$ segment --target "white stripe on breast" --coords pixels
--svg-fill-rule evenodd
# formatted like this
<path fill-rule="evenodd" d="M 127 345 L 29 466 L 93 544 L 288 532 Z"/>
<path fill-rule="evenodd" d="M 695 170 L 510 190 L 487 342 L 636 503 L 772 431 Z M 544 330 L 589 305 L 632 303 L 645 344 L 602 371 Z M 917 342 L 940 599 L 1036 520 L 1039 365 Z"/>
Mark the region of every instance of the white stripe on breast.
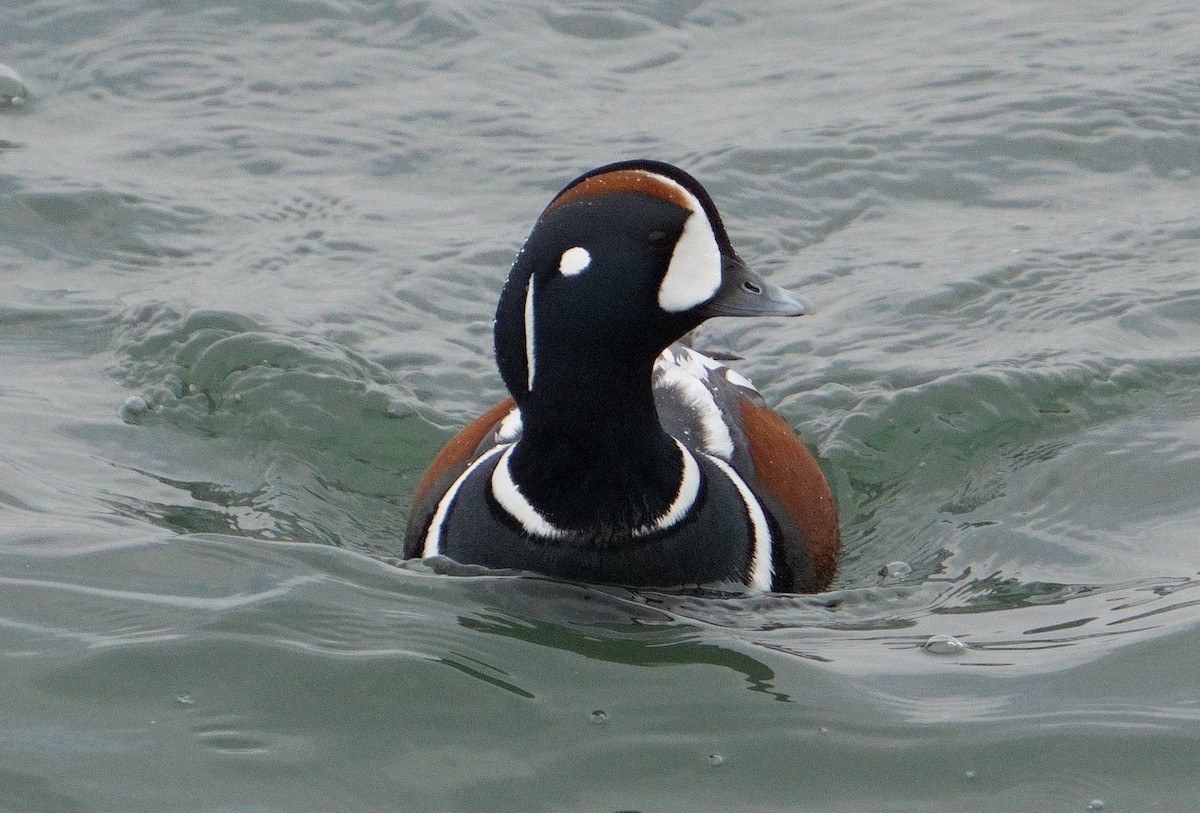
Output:
<path fill-rule="evenodd" d="M 772 542 L 768 521 L 761 505 L 747 484 L 727 462 L 710 453 L 707 457 L 725 473 L 739 492 L 747 511 L 753 529 L 754 543 L 751 555 L 749 570 L 750 578 L 749 586 L 762 591 L 770 591 L 774 575 L 772 559 L 773 555 Z"/>
<path fill-rule="evenodd" d="M 671 505 L 649 525 L 641 526 L 633 530 L 631 535 L 635 538 L 644 536 L 668 529 L 682 520 L 694 506 L 699 493 L 700 483 L 700 473 L 698 465 L 692 454 L 676 439 L 672 438 L 680 450 L 682 457 L 682 469 L 679 490 Z"/>
<path fill-rule="evenodd" d="M 500 506 L 529 534 L 548 538 L 561 539 L 569 535 L 569 531 L 554 524 L 524 496 L 511 474 L 510 461 L 515 444 L 507 449 L 493 471 L 491 479 L 492 495 Z M 680 451 L 682 463 L 679 489 L 671 504 L 648 524 L 630 530 L 630 538 L 638 538 L 669 529 L 681 521 L 695 505 L 700 489 L 700 470 L 695 458 L 678 440 L 672 438 Z"/>
<path fill-rule="evenodd" d="M 498 504 L 528 533 L 532 535 L 553 538 L 564 538 L 568 532 L 552 524 L 521 492 L 511 475 L 509 463 L 515 444 L 507 449 L 493 471 L 491 479 L 491 491 Z"/>
<path fill-rule="evenodd" d="M 523 428 L 522 417 L 519 408 L 514 407 L 502 420 L 497 430 L 495 437 L 495 442 L 502 444 L 510 443 L 516 440 L 521 433 Z"/>
<path fill-rule="evenodd" d="M 472 473 L 509 446 L 497 446 L 474 461 L 454 482 L 443 496 L 438 505 L 425 537 L 425 544 L 422 551 L 422 557 L 429 557 L 441 554 L 441 539 L 442 529 L 454 501 L 463 484 Z"/>

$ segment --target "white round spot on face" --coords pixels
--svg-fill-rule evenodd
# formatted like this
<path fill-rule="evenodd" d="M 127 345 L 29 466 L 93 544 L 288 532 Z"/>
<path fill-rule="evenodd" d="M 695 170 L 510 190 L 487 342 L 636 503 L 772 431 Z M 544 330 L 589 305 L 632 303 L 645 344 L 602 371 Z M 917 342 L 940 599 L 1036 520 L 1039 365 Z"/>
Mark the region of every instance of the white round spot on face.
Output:
<path fill-rule="evenodd" d="M 565 251 L 560 259 L 559 270 L 563 276 L 574 276 L 579 274 L 586 270 L 590 264 L 591 258 L 590 253 L 584 247 L 574 247 Z"/>

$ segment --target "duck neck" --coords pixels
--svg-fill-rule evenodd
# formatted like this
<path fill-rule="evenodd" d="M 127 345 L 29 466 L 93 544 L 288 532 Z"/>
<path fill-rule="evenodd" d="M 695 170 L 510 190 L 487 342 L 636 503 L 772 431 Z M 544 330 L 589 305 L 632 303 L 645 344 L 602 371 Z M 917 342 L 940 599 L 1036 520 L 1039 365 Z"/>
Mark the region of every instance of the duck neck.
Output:
<path fill-rule="evenodd" d="M 635 529 L 648 527 L 670 507 L 680 491 L 684 465 L 679 445 L 661 427 L 653 399 L 651 363 L 598 375 L 596 367 L 582 367 L 587 376 L 566 374 L 539 379 L 537 388 L 520 399 L 523 433 L 512 453 L 509 466 L 512 479 L 523 496 L 550 523 L 569 532 L 571 538 L 595 544 L 627 539 Z"/>

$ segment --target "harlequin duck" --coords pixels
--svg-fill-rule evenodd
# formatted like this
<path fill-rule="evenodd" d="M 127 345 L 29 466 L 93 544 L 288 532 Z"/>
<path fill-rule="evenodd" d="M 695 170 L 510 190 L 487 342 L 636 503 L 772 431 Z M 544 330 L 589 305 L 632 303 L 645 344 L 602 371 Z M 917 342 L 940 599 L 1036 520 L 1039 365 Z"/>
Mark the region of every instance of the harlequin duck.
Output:
<path fill-rule="evenodd" d="M 733 249 L 711 197 L 691 175 L 667 163 L 639 160 L 610 164 L 588 172 L 567 185 L 542 212 L 513 265 L 501 294 L 494 325 L 495 356 L 510 396 L 464 428 L 436 455 L 415 490 L 405 541 L 405 557 L 444 555 L 461 562 L 534 571 L 574 580 L 642 586 L 738 583 L 760 590 L 811 592 L 827 588 L 835 573 L 840 540 L 836 510 L 828 484 L 808 450 L 780 416 L 771 411 L 746 377 L 677 341 L 711 316 L 798 316 L 808 304 L 751 272 Z"/>

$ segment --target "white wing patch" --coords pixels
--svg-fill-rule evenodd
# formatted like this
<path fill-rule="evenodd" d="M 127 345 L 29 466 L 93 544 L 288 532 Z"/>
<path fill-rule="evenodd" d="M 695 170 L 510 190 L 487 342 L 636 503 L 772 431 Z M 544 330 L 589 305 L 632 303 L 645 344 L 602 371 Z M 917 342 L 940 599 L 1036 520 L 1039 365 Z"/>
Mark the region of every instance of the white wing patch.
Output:
<path fill-rule="evenodd" d="M 751 381 L 745 376 L 732 369 L 727 367 L 724 373 L 726 380 L 732 384 L 752 391 L 757 392 L 757 390 Z"/>
<path fill-rule="evenodd" d="M 693 412 L 701 428 L 703 450 L 727 461 L 732 459 L 734 452 L 733 439 L 725 419 L 708 384 L 710 371 L 729 369 L 701 353 L 682 347 L 676 347 L 673 351 L 668 349 L 657 359 L 655 367 L 660 386 L 666 386 L 675 390 L 683 401 Z M 744 376 L 734 373 L 740 381 L 733 382 L 753 388 Z"/>

